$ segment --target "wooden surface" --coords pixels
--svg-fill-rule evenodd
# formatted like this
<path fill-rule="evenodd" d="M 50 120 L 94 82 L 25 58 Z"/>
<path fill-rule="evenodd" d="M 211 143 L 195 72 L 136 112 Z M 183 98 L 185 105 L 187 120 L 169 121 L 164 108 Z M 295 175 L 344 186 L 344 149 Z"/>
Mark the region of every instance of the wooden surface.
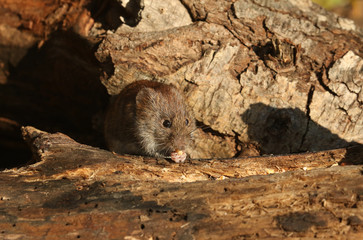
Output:
<path fill-rule="evenodd" d="M 348 156 L 348 152 L 353 152 L 355 149 L 339 149 L 313 153 L 309 153 L 281 156 L 248 157 L 235 159 L 216 159 L 204 160 L 192 159 L 188 160 L 188 164 L 175 164 L 164 159 L 157 159 L 148 157 L 120 156 L 107 151 L 80 144 L 65 135 L 60 133 L 52 134 L 40 131 L 32 127 L 27 127 L 22 129 L 26 140 L 33 149 L 34 154 L 39 162 L 35 164 L 35 172 L 32 166 L 22 169 L 32 172 L 32 176 L 37 179 L 40 173 L 43 177 L 48 176 L 52 178 L 60 179 L 63 177 L 70 178 L 74 175 L 77 179 L 81 173 L 86 178 L 99 179 L 111 175 L 116 172 L 124 173 L 113 177 L 121 180 L 125 180 L 130 178 L 143 181 L 156 180 L 171 182 L 190 182 L 202 180 L 206 180 L 234 178 L 240 178 L 252 175 L 261 175 L 296 170 L 310 170 L 316 168 L 322 168 L 334 166 L 344 162 L 344 164 L 362 164 L 363 160 L 360 155 L 363 155 L 361 148 L 357 148 L 355 155 Z"/>
<path fill-rule="evenodd" d="M 276 239 L 309 239 L 316 238 L 363 239 L 362 108 L 363 95 L 361 71 L 363 60 L 363 32 L 350 21 L 325 11 L 308 1 L 256 1 L 170 0 L 167 5 L 162 1 L 99 1 L 41 1 L 37 0 L 21 1 L 0 0 L 0 160 L 0 239 Z M 194 144 L 193 159 L 183 164 L 176 164 L 163 159 L 135 156 L 120 156 L 103 149 L 102 115 L 110 94 L 115 94 L 125 85 L 138 79 L 149 79 L 173 84 L 183 90 L 196 117 L 199 128 Z"/>
<path fill-rule="evenodd" d="M 31 146 L 39 162 L 19 169 L 10 169 L 0 173 L 0 238 L 5 239 L 75 239 L 218 239 L 295 238 L 307 239 L 314 238 L 359 239 L 363 234 L 363 184 L 362 165 L 340 166 L 336 164 L 347 156 L 347 149 L 342 149 L 317 153 L 283 156 L 218 160 L 192 160 L 180 165 L 165 160 L 131 156 L 118 156 L 109 152 L 77 143 L 63 134 L 50 134 L 28 127 L 23 129 L 24 137 Z M 288 172 L 255 176 L 256 173 L 265 174 L 275 170 Z M 361 154 L 357 159 L 362 162 Z"/>
<path fill-rule="evenodd" d="M 19 134 L 21 125 L 31 125 L 50 132 L 60 131 L 92 146 L 103 146 L 102 129 L 102 114 L 107 103 L 106 88 L 109 94 L 115 94 L 127 84 L 136 80 L 145 79 L 171 83 L 183 90 L 202 130 L 196 132 L 195 148 L 190 154 L 195 158 L 228 158 L 247 155 L 278 154 L 325 150 L 349 146 L 352 142 L 362 144 L 362 81 L 360 71 L 362 64 L 362 32 L 350 21 L 328 12 L 308 1 L 297 2 L 285 0 L 259 3 L 254 1 L 185 1 L 169 0 L 170 4 L 145 0 L 143 5 L 120 4 L 110 1 L 94 2 L 87 6 L 88 1 L 47 1 L 48 5 L 37 14 L 36 8 L 42 8 L 42 3 L 36 0 L 23 7 L 18 0 L 12 3 L 0 0 L 0 16 L 16 16 L 17 24 L 13 25 L 8 21 L 2 22 L 0 33 L 4 47 L 0 48 L 0 109 L 1 151 L 6 153 L 7 163 L 4 167 L 17 166 L 11 163 L 30 154 L 24 150 L 17 158 L 13 153 L 25 148 Z M 11 142 L 1 136 L 11 134 Z M 35 25 L 24 24 L 32 18 Z M 12 126 L 18 126 L 14 132 Z"/>
<path fill-rule="evenodd" d="M 108 32 L 96 53 L 98 59 L 107 71 L 102 81 L 110 94 L 116 94 L 126 85 L 138 79 L 153 79 L 174 84 L 183 89 L 198 121 L 210 131 L 197 137 L 196 149 L 192 154 L 195 158 L 231 157 L 240 155 L 241 148 L 248 143 L 254 143 L 262 154 L 279 154 L 310 151 L 315 151 L 348 146 L 350 142 L 363 143 L 362 130 L 363 123 L 361 103 L 363 99 L 362 89 L 363 83 L 360 71 L 363 61 L 362 32 L 353 22 L 339 17 L 307 1 L 252 1 L 248 0 L 232 1 L 194 1 L 186 0 L 180 1 L 169 1 L 190 13 L 191 21 L 178 22 L 165 28 L 163 20 L 172 19 L 175 11 L 152 1 L 145 1 L 145 9 L 150 4 L 155 13 L 152 18 L 159 16 L 160 29 L 150 22 L 147 14 L 140 21 L 141 27 L 130 28 L 126 25 L 120 26 L 116 32 Z M 144 28 L 149 23 L 149 29 Z"/>

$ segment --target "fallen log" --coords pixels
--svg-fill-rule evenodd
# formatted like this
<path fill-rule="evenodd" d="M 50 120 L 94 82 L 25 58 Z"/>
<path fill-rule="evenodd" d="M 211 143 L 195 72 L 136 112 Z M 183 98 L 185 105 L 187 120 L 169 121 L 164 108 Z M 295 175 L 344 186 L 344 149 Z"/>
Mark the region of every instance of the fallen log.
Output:
<path fill-rule="evenodd" d="M 119 156 L 107 151 L 80 144 L 62 133 L 50 134 L 31 127 L 27 127 L 22 129 L 26 141 L 32 146 L 33 152 L 37 157 L 37 162 L 24 168 L 6 170 L 0 173 L 0 211 L 3 215 L 0 219 L 1 237 L 5 239 L 18 238 L 36 239 L 40 238 L 61 239 L 80 238 L 117 239 L 181 239 L 286 238 L 337 238 L 358 239 L 363 233 L 363 170 L 361 165 L 343 166 L 336 165 L 347 156 L 347 148 L 322 152 L 281 156 L 216 160 L 190 160 L 183 164 L 175 164 L 163 159 L 156 159 L 134 156 Z M 268 175 L 269 169 L 288 172 Z M 361 155 L 356 155 L 355 160 L 362 164 Z M 264 176 L 254 174 L 268 174 Z"/>
<path fill-rule="evenodd" d="M 0 34 L 3 38 L 0 53 L 0 153 L 6 151 L 8 163 L 19 150 L 27 153 L 20 139 L 20 126 L 33 125 L 48 132 L 44 132 L 32 127 L 24 127 L 21 132 L 33 154 L 33 161 L 22 167 L 0 171 L 0 239 L 70 239 L 74 238 L 105 239 L 244 239 L 268 238 L 287 239 L 335 238 L 360 239 L 363 233 L 362 120 L 362 31 L 350 21 L 327 12 L 308 1 L 228 1 L 170 0 L 167 5 L 161 1 L 131 1 L 121 6 L 118 1 L 47 1 L 47 5 L 37 0 L 26 2 L 33 8 L 22 9 L 22 1 L 0 0 L 0 18 L 5 20 L 0 25 Z M 116 94 L 123 86 L 141 78 L 175 84 L 183 90 L 201 127 L 196 135 L 194 158 L 178 165 L 165 159 L 137 156 L 117 155 L 94 146 L 102 147 L 102 111 L 107 101 L 101 80 L 109 94 Z M 278 154 L 243 158 L 245 147 L 250 145 L 255 154 Z M 40 14 L 36 15 L 37 6 L 44 6 Z"/>
<path fill-rule="evenodd" d="M 228 159 L 205 159 L 201 160 L 195 159 L 189 159 L 187 164 L 175 164 L 171 161 L 161 158 L 156 158 L 127 155 L 119 155 L 100 149 L 78 143 L 62 133 L 50 134 L 36 129 L 32 127 L 25 127 L 23 130 L 23 135 L 33 150 L 37 163 L 19 170 L 25 174 L 27 171 L 32 173 L 33 178 L 37 179 L 41 176 L 44 178 L 56 179 L 67 178 L 82 178 L 86 179 L 91 178 L 95 180 L 117 173 L 123 173 L 118 176 L 120 181 L 129 180 L 139 180 L 143 181 L 156 180 L 170 182 L 191 182 L 203 180 L 237 178 L 241 178 L 253 175 L 262 175 L 297 170 L 309 170 L 317 168 L 324 168 L 334 166 L 340 163 L 348 163 L 363 164 L 363 160 L 359 154 L 362 154 L 362 148 L 339 149 L 309 153 L 274 156 L 265 156 L 247 157 Z M 347 160 L 348 153 L 355 151 L 359 153 Z"/>

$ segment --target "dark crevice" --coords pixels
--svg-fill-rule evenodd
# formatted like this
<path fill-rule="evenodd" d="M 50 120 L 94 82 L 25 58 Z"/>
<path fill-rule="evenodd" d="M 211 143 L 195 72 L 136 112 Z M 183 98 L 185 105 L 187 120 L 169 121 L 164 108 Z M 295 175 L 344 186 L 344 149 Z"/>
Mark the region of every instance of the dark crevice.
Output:
<path fill-rule="evenodd" d="M 295 46 L 292 50 L 293 52 L 293 65 L 296 65 L 298 57 L 298 50 Z"/>
<path fill-rule="evenodd" d="M 264 45 L 252 46 L 252 50 L 254 51 L 256 55 L 260 57 L 260 59 L 265 60 L 268 55 L 275 56 L 275 57 L 279 55 L 279 49 L 274 47 L 274 46 L 271 40 Z"/>
<path fill-rule="evenodd" d="M 240 76 L 241 78 L 242 73 L 246 72 L 244 71 L 242 72 L 238 75 L 237 74 L 237 79 L 240 85 L 239 93 L 242 95 L 243 98 L 242 92 L 243 90 L 243 87 L 240 81 Z"/>
<path fill-rule="evenodd" d="M 227 134 L 223 134 L 217 131 L 212 129 L 210 126 L 206 125 L 202 122 L 198 121 L 196 121 L 196 125 L 198 129 L 199 127 L 203 132 L 211 134 L 211 135 L 223 138 L 223 139 L 227 137 L 231 137 L 231 136 Z"/>
<path fill-rule="evenodd" d="M 141 20 L 141 13 L 144 7 L 141 0 L 130 0 L 124 8 L 119 1 L 115 0 L 96 0 L 89 4 L 88 8 L 91 12 L 93 18 L 102 23 L 103 27 L 108 30 L 115 30 L 124 23 L 129 26 L 134 28 Z M 119 17 L 122 16 L 124 20 L 124 22 Z"/>
<path fill-rule="evenodd" d="M 347 117 L 349 121 L 355 124 L 356 124 L 356 122 L 352 120 L 352 119 L 347 110 L 342 107 L 338 107 L 338 110 L 343 111 L 341 112 L 345 112 L 344 113 Z"/>
<path fill-rule="evenodd" d="M 211 60 L 209 62 L 207 68 L 209 68 L 215 58 L 216 55 L 219 51 L 219 49 L 217 49 L 213 51 Z"/>
<path fill-rule="evenodd" d="M 252 49 L 255 53 L 263 62 L 266 68 L 270 69 L 271 73 L 274 74 L 278 73 L 280 70 L 285 71 L 291 68 L 296 65 L 298 51 L 298 47 L 297 47 L 289 41 L 285 39 L 281 40 L 274 36 L 266 42 L 257 44 L 252 46 Z"/>
<path fill-rule="evenodd" d="M 348 116 L 349 116 L 348 111 L 342 107 L 338 107 L 338 109 L 342 111 Z"/>
<path fill-rule="evenodd" d="M 307 134 L 309 130 L 309 125 L 311 120 L 310 113 L 310 106 L 313 98 L 314 90 L 315 92 L 315 87 L 316 86 L 312 85 L 309 90 L 307 99 L 306 108 L 306 114 L 307 122 L 305 131 L 302 137 L 299 149 L 301 150 L 302 147 L 305 140 Z"/>
<path fill-rule="evenodd" d="M 202 18 L 196 20 L 205 21 L 206 21 L 208 17 L 208 13 L 209 15 L 208 11 L 205 16 Z"/>
<path fill-rule="evenodd" d="M 263 65 L 268 69 L 269 69 L 275 80 L 275 76 L 277 73 L 277 71 L 271 68 L 266 62 L 267 56 L 274 56 L 279 53 L 274 51 L 276 50 L 273 47 L 273 46 L 272 42 L 268 42 L 264 45 L 252 46 L 252 49 L 255 53 L 258 58 L 262 60 Z"/>
<path fill-rule="evenodd" d="M 236 74 L 236 78 L 239 82 L 240 81 L 241 75 L 245 73 L 246 73 L 250 66 L 250 63 L 248 63 L 246 67 L 241 71 L 235 71 L 237 75 Z M 240 92 L 241 92 L 243 87 L 241 86 Z"/>
<path fill-rule="evenodd" d="M 234 4 L 232 4 L 230 9 L 232 14 L 233 14 L 233 17 L 238 18 L 236 12 L 236 8 L 235 10 Z"/>
<path fill-rule="evenodd" d="M 233 131 L 235 135 L 234 138 L 235 144 L 235 148 L 236 154 L 232 157 L 235 158 L 241 155 L 243 149 L 242 148 L 242 144 L 240 140 L 239 139 L 240 134 L 234 131 Z"/>
<path fill-rule="evenodd" d="M 277 76 L 277 72 L 274 70 L 270 68 L 269 69 L 271 70 L 271 74 L 274 81 L 277 82 L 276 77 Z"/>
<path fill-rule="evenodd" d="M 47 132 L 61 132 L 80 142 L 93 146 L 104 147 L 101 121 L 96 123 L 95 118 L 102 118 L 102 113 L 108 101 L 108 95 L 106 90 L 99 80 L 102 75 L 108 73 L 100 72 L 101 66 L 94 54 L 94 45 L 73 31 L 57 31 L 49 34 L 47 39 L 40 48 L 36 45 L 32 46 L 8 76 L 8 83 L 3 85 L 0 92 L 1 100 L 6 103 L 0 109 L 3 114 L 0 124 L 3 128 L 0 135 L 0 151 L 4 160 L 0 162 L 0 169 L 18 167 L 39 161 L 38 154 L 32 154 L 22 137 L 21 126 L 29 125 Z M 109 65 L 109 73 L 114 71 L 111 59 Z"/>
<path fill-rule="evenodd" d="M 266 38 L 269 38 L 267 37 L 268 33 L 269 33 L 273 34 L 267 26 L 266 23 L 266 19 L 268 18 L 265 17 L 262 22 L 262 27 L 265 29 L 266 33 Z"/>
<path fill-rule="evenodd" d="M 198 84 L 192 81 L 185 78 L 184 79 L 185 81 L 193 85 L 198 86 L 200 86 Z"/>
<path fill-rule="evenodd" d="M 357 93 L 350 89 L 350 88 L 346 82 L 342 82 L 340 83 L 344 84 L 350 93 L 357 94 L 358 96 L 358 93 Z M 360 87 L 353 81 L 352 82 L 356 87 Z"/>
<path fill-rule="evenodd" d="M 336 93 L 327 86 L 323 81 L 324 76 L 326 78 L 327 78 L 326 73 L 326 69 L 321 70 L 323 71 L 317 72 L 316 71 L 316 75 L 319 83 L 323 88 L 325 90 L 331 94 L 336 97 L 339 95 Z"/>

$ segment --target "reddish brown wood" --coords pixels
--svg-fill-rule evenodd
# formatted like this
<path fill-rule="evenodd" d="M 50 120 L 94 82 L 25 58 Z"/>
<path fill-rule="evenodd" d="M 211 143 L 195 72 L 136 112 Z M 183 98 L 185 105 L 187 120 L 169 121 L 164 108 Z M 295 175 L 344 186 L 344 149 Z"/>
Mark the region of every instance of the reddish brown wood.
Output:
<path fill-rule="evenodd" d="M 362 111 L 361 71 L 362 61 L 362 32 L 350 22 L 325 11 L 306 1 L 228 1 L 170 0 L 167 5 L 162 1 L 143 1 L 145 6 L 135 3 L 122 6 L 116 1 L 16 1 L 0 0 L 0 153 L 7 153 L 6 162 L 21 157 L 23 163 L 31 159 L 25 149 L 32 149 L 33 162 L 21 167 L 0 171 L 0 239 L 249 239 L 264 238 L 288 239 L 335 238 L 360 239 L 363 234 L 363 194 L 361 117 Z M 140 78 L 173 83 L 184 91 L 201 127 L 196 134 L 194 158 L 183 164 L 176 164 L 163 159 L 134 156 L 120 156 L 94 146 L 102 146 L 102 114 L 107 98 L 100 79 L 111 95 L 127 84 Z M 304 152 L 299 154 L 231 158 L 248 153 L 257 154 Z M 21 128 L 28 147 L 21 141 L 20 130 L 21 125 L 36 126 Z"/>

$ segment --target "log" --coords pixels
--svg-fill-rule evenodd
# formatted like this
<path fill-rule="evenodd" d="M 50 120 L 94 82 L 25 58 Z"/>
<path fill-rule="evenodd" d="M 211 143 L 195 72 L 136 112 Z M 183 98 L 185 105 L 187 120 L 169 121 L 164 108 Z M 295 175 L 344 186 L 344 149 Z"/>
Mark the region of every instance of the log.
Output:
<path fill-rule="evenodd" d="M 4 29 L 4 49 L 12 49 L 12 36 L 19 40 L 17 47 L 21 52 L 9 56 L 8 52 L 3 53 L 0 62 L 10 62 L 16 67 L 9 76 L 9 64 L 1 64 L 5 85 L 0 88 L 0 99 L 5 122 L 14 121 L 19 125 L 33 125 L 50 132 L 61 131 L 84 143 L 102 147 L 102 113 L 107 102 L 104 88 L 100 82 L 100 77 L 109 94 L 116 94 L 126 85 L 141 78 L 175 84 L 183 90 L 201 128 L 196 135 L 195 148 L 191 153 L 192 158 L 227 158 L 246 155 L 279 154 L 324 150 L 345 147 L 355 143 L 362 144 L 362 81 L 360 72 L 362 67 L 362 32 L 350 21 L 328 12 L 306 0 L 298 3 L 286 0 L 277 2 L 235 1 L 169 1 L 167 5 L 146 0 L 141 4 L 125 3 L 121 6 L 111 1 L 101 4 L 94 2 L 86 7 L 88 1 L 71 1 L 67 4 L 51 0 L 39 16 L 30 9 L 43 3 L 36 1 L 23 11 L 19 1 L 11 4 L 5 0 L 0 2 L 0 8 L 6 13 L 19 18 L 15 27 L 8 20 L 3 23 L 5 28 L 13 27 L 18 34 L 6 35 Z M 40 18 L 38 26 L 49 24 L 48 27 L 17 29 L 27 21 Z M 76 30 L 83 38 L 69 32 L 70 28 Z M 15 131 L 14 139 L 19 139 L 19 131 Z M 36 45 L 32 51 L 28 51 L 31 45 Z M 115 21 L 121 15 L 123 21 Z"/>
<path fill-rule="evenodd" d="M 95 180 L 101 178 L 119 173 L 120 181 L 131 180 L 130 179 L 143 181 L 154 180 L 160 180 L 170 182 L 190 182 L 215 179 L 241 178 L 252 175 L 264 175 L 274 173 L 279 173 L 296 170 L 309 170 L 317 168 L 324 168 L 341 164 L 345 165 L 350 164 L 363 164 L 363 148 L 359 147 L 344 149 L 340 149 L 311 153 L 277 156 L 248 157 L 233 159 L 211 159 L 205 160 L 193 159 L 189 159 L 186 164 L 175 164 L 162 158 L 140 157 L 130 156 L 120 156 L 114 153 L 86 145 L 79 144 L 72 139 L 62 133 L 50 134 L 31 127 L 26 127 L 22 130 L 25 139 L 29 145 L 31 147 L 37 163 L 22 170 L 24 175 L 29 175 L 24 172 L 29 172 L 36 179 L 47 176 L 56 179 L 79 177 L 80 173 L 85 178 L 91 178 Z"/>
<path fill-rule="evenodd" d="M 170 0 L 167 5 L 161 1 L 98 1 L 27 1 L 25 9 L 21 1 L 0 0 L 0 33 L 0 108 L 0 153 L 5 153 L 6 163 L 21 160 L 0 172 L 0 239 L 64 239 L 79 238 L 102 239 L 245 239 L 267 238 L 288 239 L 334 238 L 360 239 L 363 234 L 362 102 L 363 32 L 350 21 L 325 11 L 307 0 L 253 1 Z M 124 86 L 140 78 L 174 84 L 184 92 L 197 120 L 198 129 L 191 158 L 183 164 L 175 164 L 165 159 L 115 154 L 102 148 L 102 114 L 109 95 L 117 94 Z M 22 165 L 29 159 L 31 149 L 32 161 Z M 20 140 L 21 133 L 28 146 Z"/>
<path fill-rule="evenodd" d="M 110 94 L 116 94 L 126 85 L 141 78 L 175 84 L 184 91 L 199 123 L 203 126 L 209 127 L 210 131 L 197 137 L 196 148 L 192 155 L 197 158 L 224 157 L 231 157 L 240 155 L 244 146 L 253 143 L 262 154 L 277 154 L 323 150 L 347 146 L 353 142 L 362 144 L 362 79 L 360 73 L 363 61 L 362 32 L 350 21 L 327 12 L 309 1 L 214 1 L 184 0 L 180 2 L 176 0 L 172 3 L 183 5 L 191 15 L 191 21 L 178 22 L 170 25 L 166 30 L 164 26 L 157 29 L 151 23 L 149 30 L 144 30 L 148 20 L 148 15 L 143 16 L 140 22 L 141 27 L 130 28 L 126 25 L 121 26 L 115 33 L 109 32 L 97 51 L 96 56 L 104 66 L 113 66 L 112 71 L 108 71 L 103 81 Z M 175 12 L 153 2 L 152 8 L 163 13 L 161 19 L 169 19 Z M 145 1 L 145 9 L 149 5 L 153 1 Z"/>
<path fill-rule="evenodd" d="M 1 238 L 6 239 L 22 238 L 31 239 L 47 238 L 54 239 L 90 238 L 95 239 L 244 239 L 269 238 L 304 239 L 314 238 L 336 238 L 359 239 L 363 233 L 363 182 L 362 165 L 340 166 L 328 167 L 344 158 L 344 150 L 339 150 L 290 156 L 232 159 L 222 161 L 210 160 L 191 160 L 184 164 L 173 164 L 163 159 L 129 156 L 118 156 L 107 151 L 80 144 L 61 133 L 51 134 L 40 131 L 32 127 L 27 127 L 22 129 L 25 138 L 38 158 L 38 163 L 17 169 L 12 169 L 0 172 L 0 220 Z M 281 170 L 301 169 L 293 171 L 264 175 L 254 175 L 256 169 L 266 170 L 272 166 Z M 302 166 L 315 169 L 305 171 Z M 248 166 L 254 162 L 259 162 L 253 166 Z M 221 172 L 228 168 L 229 172 Z M 357 159 L 362 160 L 360 154 Z"/>

